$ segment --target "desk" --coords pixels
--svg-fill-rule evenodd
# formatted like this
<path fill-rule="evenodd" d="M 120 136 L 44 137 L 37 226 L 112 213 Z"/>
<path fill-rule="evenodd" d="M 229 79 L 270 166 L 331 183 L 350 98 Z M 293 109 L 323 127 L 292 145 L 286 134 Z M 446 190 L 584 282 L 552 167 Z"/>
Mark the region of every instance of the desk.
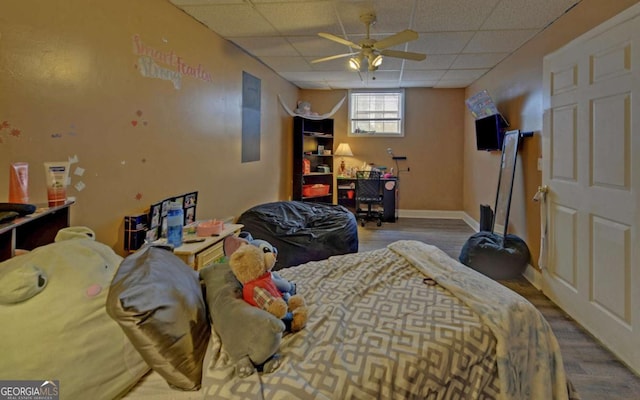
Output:
<path fill-rule="evenodd" d="M 397 213 L 398 177 L 393 177 L 391 178 L 382 178 L 383 184 L 383 222 L 396 222 L 398 217 Z M 356 178 L 351 178 L 337 177 L 337 198 L 338 204 L 344 206 L 354 212 L 355 212 L 355 192 Z"/>
<path fill-rule="evenodd" d="M 71 201 L 63 205 L 54 207 L 49 207 L 42 205 L 35 205 L 38 207 L 33 214 L 18 218 L 5 224 L 0 224 L 0 261 L 13 257 L 16 249 L 32 250 L 36 248 L 53 242 L 56 235 L 60 229 L 68 227 L 70 219 L 69 208 L 75 202 Z"/>
<path fill-rule="evenodd" d="M 219 235 L 206 237 L 198 237 L 194 234 L 184 235 L 183 240 L 183 245 L 174 249 L 174 254 L 180 258 L 188 265 L 196 270 L 199 270 L 210 264 L 220 261 L 224 255 L 223 244 L 223 239 L 228 236 L 239 233 L 244 226 L 241 224 L 226 224 L 223 230 Z M 205 239 L 202 242 L 184 243 L 191 239 Z M 159 244 L 167 239 L 161 239 L 155 242 Z"/>

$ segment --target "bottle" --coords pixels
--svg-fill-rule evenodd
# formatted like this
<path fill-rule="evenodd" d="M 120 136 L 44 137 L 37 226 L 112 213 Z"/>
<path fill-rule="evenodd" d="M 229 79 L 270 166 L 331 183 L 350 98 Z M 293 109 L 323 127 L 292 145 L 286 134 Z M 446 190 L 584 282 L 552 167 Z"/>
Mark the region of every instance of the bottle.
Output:
<path fill-rule="evenodd" d="M 169 206 L 167 217 L 167 242 L 175 248 L 182 245 L 183 237 L 183 224 L 184 220 L 183 211 L 182 207 L 180 203 L 172 202 Z"/>

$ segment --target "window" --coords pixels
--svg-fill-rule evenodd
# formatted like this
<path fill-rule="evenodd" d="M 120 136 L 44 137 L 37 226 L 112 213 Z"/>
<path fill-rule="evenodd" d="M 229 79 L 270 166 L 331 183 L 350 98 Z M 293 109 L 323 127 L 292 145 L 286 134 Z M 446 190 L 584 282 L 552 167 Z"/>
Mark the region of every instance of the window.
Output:
<path fill-rule="evenodd" d="M 372 137 L 404 136 L 403 126 L 404 108 L 404 89 L 394 89 L 392 90 L 351 90 L 349 93 L 349 111 L 350 131 L 348 136 L 359 137 L 365 136 Z"/>

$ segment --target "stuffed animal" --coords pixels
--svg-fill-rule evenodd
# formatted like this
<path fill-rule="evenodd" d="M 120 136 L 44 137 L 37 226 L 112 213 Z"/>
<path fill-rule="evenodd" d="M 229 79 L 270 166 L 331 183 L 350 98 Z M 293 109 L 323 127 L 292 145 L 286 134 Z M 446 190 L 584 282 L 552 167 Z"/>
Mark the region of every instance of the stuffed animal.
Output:
<path fill-rule="evenodd" d="M 242 299 L 242 285 L 235 277 L 228 264 L 212 264 L 200 270 L 200 275 L 206 287 L 206 296 L 213 328 L 218 335 L 236 375 L 240 378 L 248 377 L 258 371 L 265 373 L 271 373 L 279 367 L 281 360 L 278 352 L 286 326 L 282 321 L 271 314 L 259 308 L 250 305 Z"/>
<path fill-rule="evenodd" d="M 246 302 L 267 311 L 285 322 L 291 321 L 291 332 L 300 331 L 307 324 L 308 312 L 303 297 L 297 294 L 288 296 L 288 303 L 284 298 L 281 292 L 274 282 L 271 270 L 275 264 L 275 254 L 271 252 L 264 252 L 260 247 L 247 244 L 243 244 L 230 257 L 229 264 L 234 274 L 243 286 L 243 297 Z"/>
<path fill-rule="evenodd" d="M 54 242 L 0 263 L 0 319 L 3 323 L 0 333 L 2 352 L 0 359 L 0 377 L 19 380 L 40 379 L 54 379 L 60 382 L 65 398 L 96 398 L 96 388 L 100 388 L 100 398 L 116 398 L 133 385 L 149 371 L 149 367 L 118 325 L 107 314 L 105 306 L 110 284 L 122 260 L 108 245 L 96 241 L 94 233 L 86 227 L 72 227 L 59 230 Z"/>
<path fill-rule="evenodd" d="M 270 243 L 264 240 L 258 239 L 254 239 L 250 233 L 242 230 L 237 236 L 234 235 L 226 237 L 223 242 L 224 255 L 229 256 L 243 244 L 249 244 L 257 247 L 266 254 L 272 253 L 274 259 L 273 264 L 277 260 L 278 250 Z M 288 302 L 289 298 L 297 293 L 297 287 L 295 283 L 282 277 L 276 272 L 272 272 L 272 280 L 283 296 L 284 300 Z"/>
<path fill-rule="evenodd" d="M 303 115 L 310 115 L 311 113 L 311 106 L 310 102 L 301 100 L 297 102 L 297 108 L 295 111 L 296 114 Z"/>

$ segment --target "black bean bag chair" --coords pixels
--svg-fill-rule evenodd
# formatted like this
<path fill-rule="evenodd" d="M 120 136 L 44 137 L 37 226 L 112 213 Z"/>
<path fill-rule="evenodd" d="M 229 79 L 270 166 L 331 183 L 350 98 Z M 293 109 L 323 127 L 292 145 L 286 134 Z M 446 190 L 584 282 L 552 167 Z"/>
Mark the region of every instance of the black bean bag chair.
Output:
<path fill-rule="evenodd" d="M 357 222 L 354 215 L 343 206 L 321 203 L 312 203 L 297 201 L 280 201 L 255 206 L 244 212 L 238 219 L 237 223 L 245 225 L 243 230 L 251 233 L 254 239 L 261 239 L 270 242 L 278 251 L 277 261 L 274 270 L 295 266 L 309 261 L 322 260 L 331 256 L 358 252 L 358 244 Z"/>
<path fill-rule="evenodd" d="M 483 274 L 488 276 L 493 279 L 498 280 L 514 279 L 520 277 L 525 270 L 530 260 L 530 252 L 527 245 L 522 239 L 515 235 L 507 234 L 504 238 L 500 235 L 491 232 L 481 231 L 471 236 L 463 246 L 459 258 L 460 262 Z"/>

